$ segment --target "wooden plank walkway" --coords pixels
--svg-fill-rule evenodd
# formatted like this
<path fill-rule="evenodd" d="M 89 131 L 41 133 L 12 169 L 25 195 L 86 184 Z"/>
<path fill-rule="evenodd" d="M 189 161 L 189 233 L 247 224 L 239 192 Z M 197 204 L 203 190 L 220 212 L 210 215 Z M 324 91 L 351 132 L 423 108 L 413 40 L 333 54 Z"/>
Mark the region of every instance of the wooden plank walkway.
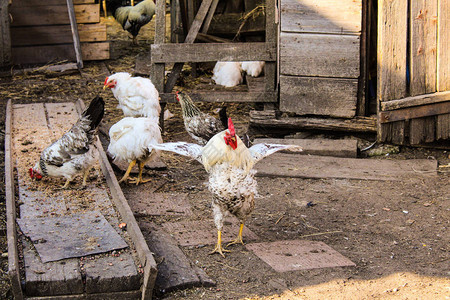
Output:
<path fill-rule="evenodd" d="M 100 143 L 96 143 L 100 159 L 88 178 L 86 189 L 80 189 L 81 178 L 76 178 L 65 191 L 60 189 L 65 180 L 60 178 L 45 178 L 39 182 L 31 181 L 28 174 L 28 169 L 34 166 L 42 150 L 52 142 L 56 140 L 74 124 L 78 118 L 77 106 L 73 103 L 35 103 L 10 105 L 7 110 L 8 116 L 7 136 L 11 138 L 10 146 L 5 153 L 5 161 L 10 161 L 9 168 L 17 168 L 19 219 L 26 220 L 41 218 L 46 221 L 50 218 L 57 217 L 62 218 L 94 211 L 102 215 L 128 245 L 125 249 L 77 258 L 71 258 L 43 263 L 33 244 L 25 235 L 21 235 L 18 243 L 13 231 L 8 233 L 8 238 L 15 240 L 14 248 L 18 247 L 23 254 L 23 261 L 14 260 L 11 280 L 17 281 L 19 265 L 24 271 L 24 275 L 22 288 L 13 287 L 14 294 L 17 299 L 41 297 L 48 299 L 57 299 L 63 296 L 68 296 L 72 299 L 139 299 L 150 299 L 156 277 L 156 264 L 120 189 Z M 14 203 L 10 203 L 7 213 L 14 221 Z M 14 202 L 14 187 L 11 183 L 9 202 Z M 117 225 L 122 222 L 128 223 L 126 230 L 121 230 Z M 15 222 L 8 222 L 8 230 L 11 226 Z M 83 107 L 83 103 L 78 103 L 78 107 Z"/>

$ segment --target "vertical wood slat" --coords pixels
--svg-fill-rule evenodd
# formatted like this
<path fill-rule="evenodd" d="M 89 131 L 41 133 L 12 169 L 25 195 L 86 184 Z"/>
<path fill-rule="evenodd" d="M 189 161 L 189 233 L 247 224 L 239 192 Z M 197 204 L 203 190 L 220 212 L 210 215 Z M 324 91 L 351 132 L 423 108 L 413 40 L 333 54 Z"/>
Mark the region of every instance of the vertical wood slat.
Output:
<path fill-rule="evenodd" d="M 73 1 L 71 0 L 66 0 L 68 12 L 70 23 L 73 41 L 75 52 L 77 62 L 77 66 L 79 70 L 83 68 L 83 63 L 81 49 L 80 41 L 78 32 L 78 28 L 74 9 Z"/>
<path fill-rule="evenodd" d="M 378 0 L 378 28 L 377 51 L 377 91 L 378 113 L 380 108 L 380 102 L 402 98 L 406 96 L 406 65 L 407 43 L 407 20 L 408 10 L 407 1 L 401 0 Z M 392 126 L 379 123 L 378 130 L 378 141 L 391 141 L 391 130 Z"/>
<path fill-rule="evenodd" d="M 434 115 L 433 117 L 422 118 L 410 119 L 410 134 L 409 141 L 411 145 L 417 145 L 417 144 L 433 142 L 435 139 L 435 128 L 436 124 Z"/>
<path fill-rule="evenodd" d="M 410 72 L 411 76 L 410 87 L 410 96 L 414 96 L 422 94 L 431 93 L 436 91 L 436 76 L 437 42 L 437 12 L 438 0 L 417 0 L 411 1 L 410 14 Z"/>
<path fill-rule="evenodd" d="M 450 139 L 450 114 L 444 114 L 442 115 L 438 115 L 436 118 L 436 140 Z"/>
<path fill-rule="evenodd" d="M 266 43 L 277 42 L 278 34 L 279 18 L 276 17 L 275 13 L 278 13 L 275 0 L 266 0 L 266 5 L 265 9 L 266 17 Z M 276 82 L 277 62 L 266 62 L 264 71 L 265 85 L 265 91 L 269 92 L 273 92 L 276 88 Z M 273 104 L 264 106 L 268 109 L 273 109 Z"/>
<path fill-rule="evenodd" d="M 437 91 L 443 91 L 450 90 L 450 26 L 450 5 L 448 4 L 448 0 L 438 0 L 438 21 L 438 34 L 437 75 Z"/>
<path fill-rule="evenodd" d="M 5 187 L 7 230 L 8 263 L 8 274 L 10 279 L 12 291 L 14 298 L 19 300 L 23 299 L 19 270 L 19 261 L 17 245 L 16 218 L 15 187 L 13 171 L 13 164 L 11 160 L 12 144 L 12 104 L 11 100 L 8 100 L 6 111 L 5 130 Z"/>
<path fill-rule="evenodd" d="M 11 62 L 11 44 L 10 23 L 10 19 L 8 7 L 9 7 L 9 1 L 2 0 L 0 3 L 0 66 L 8 66 Z"/>

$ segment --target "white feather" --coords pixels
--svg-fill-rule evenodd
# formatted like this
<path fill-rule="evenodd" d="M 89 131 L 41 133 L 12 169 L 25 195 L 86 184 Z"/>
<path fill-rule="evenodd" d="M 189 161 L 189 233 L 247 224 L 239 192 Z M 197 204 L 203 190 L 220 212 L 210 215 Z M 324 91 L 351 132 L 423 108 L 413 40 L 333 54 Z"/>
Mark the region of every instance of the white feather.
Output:
<path fill-rule="evenodd" d="M 108 82 L 115 80 L 117 85 L 111 89 L 115 97 L 119 102 L 118 108 L 122 109 L 125 117 L 141 117 L 158 118 L 161 110 L 159 100 L 159 93 L 153 84 L 150 79 L 141 77 L 131 77 L 130 73 L 123 72 L 116 73 L 108 77 Z"/>
<path fill-rule="evenodd" d="M 222 85 L 226 87 L 232 87 L 241 84 L 243 80 L 243 77 L 241 71 L 240 62 L 217 62 L 213 70 L 213 74 L 212 78 L 218 85 Z"/>
<path fill-rule="evenodd" d="M 265 64 L 265 62 L 263 61 L 244 61 L 246 62 L 241 62 L 241 69 L 247 73 L 247 75 L 254 77 L 258 77 L 263 71 Z"/>

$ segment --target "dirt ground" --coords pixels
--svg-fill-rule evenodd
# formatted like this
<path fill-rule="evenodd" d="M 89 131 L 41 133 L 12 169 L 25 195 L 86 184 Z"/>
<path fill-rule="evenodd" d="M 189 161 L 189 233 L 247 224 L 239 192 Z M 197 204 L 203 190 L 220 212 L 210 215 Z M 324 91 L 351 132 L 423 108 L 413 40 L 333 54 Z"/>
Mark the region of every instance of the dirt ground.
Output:
<path fill-rule="evenodd" d="M 158 299 L 381 299 L 450 299 L 449 245 L 450 197 L 449 173 L 441 172 L 437 177 L 424 174 L 402 181 L 382 181 L 282 178 L 258 178 L 260 196 L 246 226 L 258 236 L 258 242 L 301 239 L 323 242 L 355 263 L 355 267 L 328 268 L 278 273 L 241 245 L 234 246 L 225 258 L 207 253 L 213 249 L 211 245 L 200 247 L 181 247 L 188 258 L 218 282 L 214 288 L 195 288 L 154 296 Z M 133 71 L 136 56 L 146 54 L 154 36 L 153 22 L 141 30 L 139 46 L 132 46 L 130 37 L 111 19 L 105 19 L 108 26 L 108 37 L 111 41 L 111 59 L 104 62 L 86 62 L 82 73 L 58 76 L 40 73 L 18 73 L 11 77 L 0 77 L 1 121 L 1 178 L 4 183 L 4 117 L 6 101 L 11 98 L 15 103 L 76 101 L 79 97 L 87 102 L 100 93 L 107 101 L 104 123 L 112 123 L 120 118 L 121 112 L 116 109 L 117 103 L 109 90 L 103 92 L 102 87 L 106 72 Z M 159 187 L 159 192 L 187 192 L 196 219 L 211 218 L 210 195 L 204 183 L 207 177 L 201 166 L 180 156 L 163 153 L 162 158 L 169 168 L 162 171 L 150 171 L 147 175 L 155 179 L 147 185 L 150 190 Z M 4 186 L 2 184 L 0 214 L 0 299 L 11 299 L 7 274 L 7 254 Z M 389 159 L 435 158 L 442 167 L 450 163 L 450 151 L 431 149 L 417 149 L 402 147 L 399 153 L 373 159 Z M 184 129 L 179 107 L 170 103 L 169 110 L 176 115 L 166 123 L 165 141 L 191 141 Z M 249 105 L 230 105 L 229 113 L 235 121 L 238 133 L 247 129 Z M 189 90 L 195 88 L 195 81 L 184 76 L 177 87 Z M 214 111 L 217 107 L 204 103 L 202 110 Z M 369 135 L 365 143 L 375 139 Z M 315 205 L 305 207 L 305 201 Z M 156 223 L 165 221 L 155 218 Z M 161 187 L 163 180 L 169 182 Z"/>

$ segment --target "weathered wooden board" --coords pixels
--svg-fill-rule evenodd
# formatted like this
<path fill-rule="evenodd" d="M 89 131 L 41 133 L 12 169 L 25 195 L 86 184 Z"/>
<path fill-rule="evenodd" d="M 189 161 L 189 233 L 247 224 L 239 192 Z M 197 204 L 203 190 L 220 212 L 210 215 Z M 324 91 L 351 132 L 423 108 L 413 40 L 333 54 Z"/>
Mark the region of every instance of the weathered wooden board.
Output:
<path fill-rule="evenodd" d="M 206 43 L 188 44 L 184 43 L 174 44 L 155 44 L 151 45 L 151 60 L 156 63 L 187 62 L 227 61 L 253 61 L 257 60 L 272 61 L 276 61 L 276 44 L 260 43 Z"/>
<path fill-rule="evenodd" d="M 66 0 L 48 0 L 44 1 L 38 0 L 28 0 L 24 1 L 20 1 L 20 5 L 23 6 L 39 6 L 58 5 L 65 5 L 67 4 Z M 90 4 L 95 3 L 95 0 L 73 0 L 74 5 L 81 4 Z"/>
<path fill-rule="evenodd" d="M 442 114 L 446 114 L 450 113 L 450 101 L 446 102 L 441 102 L 419 106 L 417 106 L 388 111 L 379 112 L 379 122 L 384 123 L 393 122 L 403 120 L 412 119 Z"/>
<path fill-rule="evenodd" d="M 228 92 L 207 91 L 203 92 L 191 93 L 189 95 L 193 101 L 212 102 L 218 102 L 216 103 L 227 102 L 260 102 L 262 103 L 277 102 L 277 93 L 275 92 L 255 91 L 257 92 Z M 177 103 L 176 95 L 171 93 L 160 93 L 160 97 L 162 102 L 173 103 Z"/>
<path fill-rule="evenodd" d="M 385 111 L 398 109 L 422 105 L 443 102 L 450 101 L 450 91 L 446 91 L 444 92 L 440 92 L 409 97 L 397 100 L 385 101 L 381 103 L 381 111 Z"/>
<path fill-rule="evenodd" d="M 13 47 L 23 46 L 38 45 L 65 44 L 73 43 L 72 38 L 70 25 L 55 25 L 51 26 L 42 26 L 20 27 L 15 27 L 11 28 L 12 41 L 11 42 Z M 106 41 L 106 24 L 79 24 L 78 27 L 80 42 L 85 42 Z"/>
<path fill-rule="evenodd" d="M 435 92 L 436 88 L 437 72 L 436 68 L 437 50 L 437 12 L 438 0 L 428 0 L 426 1 L 411 1 L 410 8 L 410 47 L 410 95 L 412 96 Z"/>
<path fill-rule="evenodd" d="M 438 11 L 437 15 L 438 33 L 437 63 L 437 91 L 450 91 L 450 51 L 449 47 L 450 41 L 450 7 L 447 1 L 438 1 Z"/>
<path fill-rule="evenodd" d="M 0 4 L 0 66 L 5 66 L 11 64 L 11 38 L 10 27 L 9 8 L 8 10 L 9 5 L 8 1 L 1 1 Z"/>
<path fill-rule="evenodd" d="M 157 225 L 141 219 L 139 223 L 143 231 L 148 244 L 152 251 L 161 261 L 158 267 L 158 273 L 155 285 L 160 292 L 166 293 L 178 289 L 188 288 L 198 286 L 202 286 L 206 287 L 211 286 L 215 286 L 215 281 L 208 277 L 204 271 L 192 264 L 180 248 L 174 238 L 163 230 L 159 229 Z"/>
<path fill-rule="evenodd" d="M 347 139 L 338 140 L 322 139 L 286 139 L 264 138 L 259 139 L 255 139 L 252 144 L 263 143 L 286 144 L 297 145 L 302 147 L 303 151 L 301 152 L 297 152 L 297 154 L 308 155 L 332 156 L 337 157 L 342 157 L 357 158 L 357 140 Z"/>
<path fill-rule="evenodd" d="M 309 77 L 297 77 L 280 75 L 280 110 L 288 112 L 292 112 L 303 115 L 313 114 L 316 115 L 325 115 L 339 117 L 351 118 L 355 116 L 357 97 L 358 81 L 355 79 L 331 78 Z"/>
<path fill-rule="evenodd" d="M 82 59 L 86 61 L 95 60 L 105 60 L 110 58 L 110 46 L 109 42 L 96 42 L 94 43 L 81 43 Z"/>
<path fill-rule="evenodd" d="M 360 76 L 360 37 L 355 35 L 335 35 L 313 34 L 301 34 L 281 32 L 280 39 L 280 72 L 284 75 L 315 76 L 334 77 L 357 78 Z"/>
<path fill-rule="evenodd" d="M 283 0 L 281 3 L 281 31 L 290 32 L 309 32 L 322 33 L 345 34 L 359 34 L 361 30 L 361 0 L 328 0 L 324 1 L 306 0 Z"/>
<path fill-rule="evenodd" d="M 13 1 L 10 10 L 12 16 L 14 21 L 11 25 L 11 27 L 41 25 L 55 25 L 70 24 L 67 6 L 67 4 L 61 5 L 49 5 L 23 6 L 21 5 L 22 1 Z M 86 4 L 82 5 L 76 5 L 74 6 L 77 23 L 98 23 L 100 20 L 100 13 L 99 4 Z"/>
<path fill-rule="evenodd" d="M 433 142 L 435 139 L 436 122 L 434 116 L 430 117 L 422 118 L 415 118 L 410 120 L 409 125 L 410 126 L 409 131 L 409 143 L 412 145 L 417 145 L 419 144 Z"/>
<path fill-rule="evenodd" d="M 282 177 L 317 178 L 331 178 L 346 179 L 369 180 L 401 180 L 413 177 L 430 176 L 437 176 L 437 161 L 434 159 L 419 159 L 399 161 L 374 159 L 364 159 L 344 158 L 321 156 L 309 156 L 280 153 L 276 153 L 265 159 L 256 165 L 257 176 Z"/>

